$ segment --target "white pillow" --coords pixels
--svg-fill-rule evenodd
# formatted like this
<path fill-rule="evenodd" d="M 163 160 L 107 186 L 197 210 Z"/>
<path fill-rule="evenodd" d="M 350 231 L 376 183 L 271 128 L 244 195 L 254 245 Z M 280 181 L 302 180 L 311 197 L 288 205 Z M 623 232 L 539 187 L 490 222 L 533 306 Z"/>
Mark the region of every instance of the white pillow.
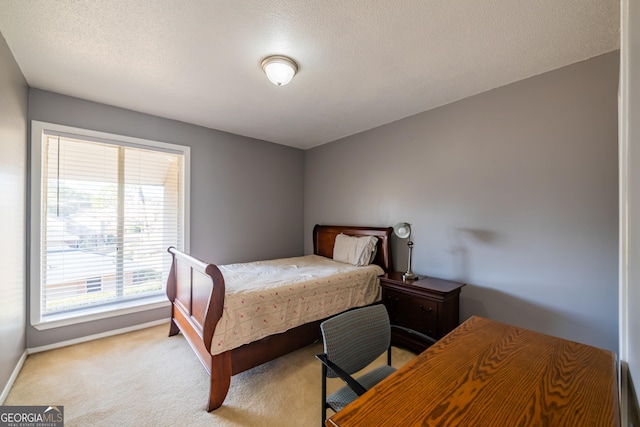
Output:
<path fill-rule="evenodd" d="M 349 236 L 341 233 L 337 235 L 334 244 L 333 259 L 337 261 L 351 264 L 357 266 L 362 266 L 369 265 L 375 256 L 377 238 L 374 236 L 367 236 L 359 237 Z"/>

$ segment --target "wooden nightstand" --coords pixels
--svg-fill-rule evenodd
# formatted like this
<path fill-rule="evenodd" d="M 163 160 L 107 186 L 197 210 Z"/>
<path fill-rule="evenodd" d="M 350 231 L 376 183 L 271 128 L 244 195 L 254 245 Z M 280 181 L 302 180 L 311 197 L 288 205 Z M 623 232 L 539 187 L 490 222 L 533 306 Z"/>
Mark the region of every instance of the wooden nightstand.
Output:
<path fill-rule="evenodd" d="M 382 289 L 382 302 L 386 307 L 392 324 L 406 327 L 428 335 L 436 339 L 440 339 L 459 325 L 459 298 L 460 290 L 466 284 L 446 280 L 422 276 L 417 280 L 403 280 L 401 272 L 392 272 L 379 277 Z M 405 347 L 417 352 L 422 352 L 427 347 L 419 341 L 396 330 L 392 336 L 392 344 Z"/>

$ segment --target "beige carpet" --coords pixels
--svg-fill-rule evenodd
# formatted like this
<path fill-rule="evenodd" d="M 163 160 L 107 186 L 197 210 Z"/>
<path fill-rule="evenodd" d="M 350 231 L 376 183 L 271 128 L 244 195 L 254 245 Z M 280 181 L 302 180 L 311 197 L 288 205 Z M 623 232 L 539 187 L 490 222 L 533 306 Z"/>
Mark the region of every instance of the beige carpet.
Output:
<path fill-rule="evenodd" d="M 322 344 L 315 344 L 233 377 L 228 395 L 223 407 L 209 413 L 205 410 L 209 377 L 182 335 L 167 337 L 169 324 L 31 355 L 27 359 L 4 404 L 9 405 L 64 405 L 65 426 L 280 426 L 320 426 L 321 365 L 313 356 L 322 351 Z M 393 363 L 397 368 L 415 356 L 408 351 L 393 348 Z M 343 384 L 334 379 L 328 388 L 333 389 Z M 383 356 L 376 363 L 384 363 Z"/>

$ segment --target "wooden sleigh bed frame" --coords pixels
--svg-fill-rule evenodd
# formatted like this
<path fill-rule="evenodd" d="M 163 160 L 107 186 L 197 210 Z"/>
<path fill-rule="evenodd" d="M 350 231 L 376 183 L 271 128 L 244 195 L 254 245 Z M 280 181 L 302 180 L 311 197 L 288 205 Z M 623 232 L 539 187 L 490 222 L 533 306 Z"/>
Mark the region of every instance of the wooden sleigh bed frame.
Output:
<path fill-rule="evenodd" d="M 169 248 L 173 261 L 167 284 L 167 295 L 172 304 L 171 320 L 169 337 L 182 332 L 210 376 L 210 389 L 207 411 L 211 411 L 222 406 L 230 385 L 231 376 L 262 364 L 308 345 L 321 339 L 320 324 L 324 319 L 304 324 L 279 334 L 268 336 L 259 340 L 216 355 L 211 355 L 212 338 L 217 324 L 222 315 L 225 295 L 225 284 L 223 276 L 216 265 L 203 262 L 173 248 Z M 376 256 L 373 263 L 379 265 L 386 272 L 392 271 L 392 264 L 390 238 L 393 229 L 388 227 L 329 226 L 315 225 L 313 232 L 313 240 L 314 254 L 332 258 L 335 239 L 338 234 L 342 233 L 353 236 L 374 236 L 378 238 Z"/>

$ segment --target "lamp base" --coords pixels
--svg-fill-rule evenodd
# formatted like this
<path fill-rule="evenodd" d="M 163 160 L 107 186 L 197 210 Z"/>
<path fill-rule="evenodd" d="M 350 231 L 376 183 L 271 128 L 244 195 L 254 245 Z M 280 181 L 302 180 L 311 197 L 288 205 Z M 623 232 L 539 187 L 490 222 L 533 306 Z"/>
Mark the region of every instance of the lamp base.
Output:
<path fill-rule="evenodd" d="M 411 272 L 407 272 L 402 275 L 403 280 L 417 280 L 419 277 Z"/>

